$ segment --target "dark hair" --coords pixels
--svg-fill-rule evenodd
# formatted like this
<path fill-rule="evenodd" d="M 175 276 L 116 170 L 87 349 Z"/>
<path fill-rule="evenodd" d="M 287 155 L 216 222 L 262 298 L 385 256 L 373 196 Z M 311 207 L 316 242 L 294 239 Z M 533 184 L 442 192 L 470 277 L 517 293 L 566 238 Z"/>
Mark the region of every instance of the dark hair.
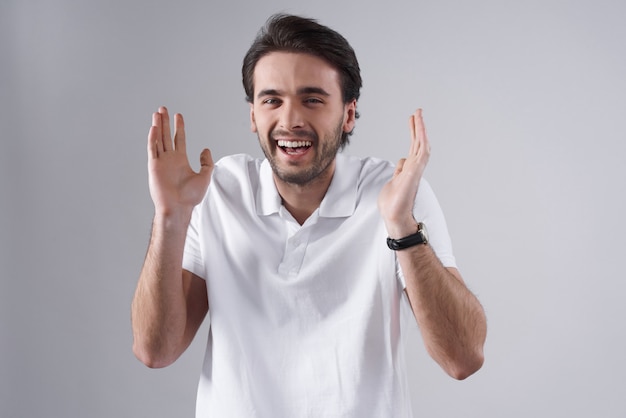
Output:
<path fill-rule="evenodd" d="M 259 32 L 244 58 L 242 68 L 242 79 L 247 101 L 252 103 L 254 99 L 254 73 L 255 67 L 260 58 L 271 52 L 281 51 L 311 54 L 325 60 L 339 72 L 342 92 L 342 98 L 345 104 L 359 99 L 362 82 L 359 65 L 354 51 L 345 38 L 337 32 L 310 19 L 292 15 L 277 14 L 270 17 L 263 28 Z M 342 139 L 342 146 L 347 144 L 350 133 L 344 133 Z M 354 117 L 359 118 L 358 111 Z"/>

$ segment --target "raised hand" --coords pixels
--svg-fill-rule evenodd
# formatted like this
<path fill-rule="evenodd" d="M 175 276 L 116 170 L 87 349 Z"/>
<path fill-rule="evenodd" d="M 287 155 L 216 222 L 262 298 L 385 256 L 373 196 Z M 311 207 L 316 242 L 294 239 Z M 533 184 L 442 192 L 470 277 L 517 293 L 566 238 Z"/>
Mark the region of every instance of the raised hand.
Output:
<path fill-rule="evenodd" d="M 186 151 L 186 143 L 183 117 L 179 114 L 175 114 L 175 133 L 172 141 L 168 111 L 165 107 L 160 107 L 158 112 L 154 113 L 152 119 L 152 126 L 149 131 L 147 148 L 148 153 L 149 186 L 151 196 L 155 206 L 156 215 L 166 216 L 177 215 L 189 216 L 194 206 L 200 203 L 205 194 L 209 184 L 214 164 L 210 151 L 206 148 L 201 152 L 200 159 L 201 167 L 199 173 L 194 172 L 190 166 Z"/>
<path fill-rule="evenodd" d="M 429 159 L 430 153 L 430 145 L 427 138 L 422 116 L 422 110 L 418 109 L 409 119 L 409 124 L 411 135 L 411 143 L 408 156 L 399 161 L 392 178 L 382 189 L 378 199 L 379 209 L 384 220 L 389 236 L 393 238 L 400 238 L 416 232 L 416 221 L 413 216 L 413 208 L 420 181 Z"/>

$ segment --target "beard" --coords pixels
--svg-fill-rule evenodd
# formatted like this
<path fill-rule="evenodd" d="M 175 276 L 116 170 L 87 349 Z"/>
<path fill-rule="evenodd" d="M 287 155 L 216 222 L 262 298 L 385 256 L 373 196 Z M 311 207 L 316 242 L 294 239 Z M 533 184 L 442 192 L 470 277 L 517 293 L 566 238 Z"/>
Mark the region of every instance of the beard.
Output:
<path fill-rule="evenodd" d="M 317 148 L 315 157 L 313 161 L 309 166 L 303 167 L 298 167 L 298 164 L 291 164 L 290 167 L 280 167 L 277 161 L 276 153 L 281 152 L 277 146 L 272 149 L 269 145 L 270 142 L 276 143 L 274 138 L 278 134 L 283 134 L 283 131 L 273 130 L 269 136 L 269 141 L 263 141 L 260 134 L 258 134 L 259 141 L 264 154 L 269 162 L 275 176 L 283 182 L 300 186 L 303 186 L 311 183 L 320 177 L 327 170 L 334 160 L 341 146 L 343 130 L 343 120 L 340 120 L 336 127 L 333 131 L 324 133 L 323 141 L 320 142 L 317 134 L 313 131 L 298 131 L 290 132 L 289 135 L 301 139 L 309 139 Z"/>

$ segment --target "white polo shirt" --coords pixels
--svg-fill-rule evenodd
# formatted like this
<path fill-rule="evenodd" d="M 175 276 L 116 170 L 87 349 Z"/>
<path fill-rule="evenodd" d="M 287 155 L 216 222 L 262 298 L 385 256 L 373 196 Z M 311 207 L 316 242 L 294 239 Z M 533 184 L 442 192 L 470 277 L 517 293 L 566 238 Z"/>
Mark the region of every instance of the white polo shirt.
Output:
<path fill-rule="evenodd" d="M 400 331 L 400 303 L 406 303 L 395 254 L 385 246 L 387 234 L 377 207 L 378 192 L 393 174 L 394 165 L 377 159 L 360 159 L 339 154 L 332 182 L 320 207 L 300 226 L 281 203 L 268 162 L 243 155 L 226 157 L 216 164 L 206 197 L 194 211 L 185 246 L 183 267 L 206 280 L 209 304 L 210 330 L 197 399 L 197 417 L 411 417 Z M 416 200 L 415 218 L 427 225 L 432 246 L 445 266 L 456 266 L 444 217 L 429 184 L 422 179 Z"/>

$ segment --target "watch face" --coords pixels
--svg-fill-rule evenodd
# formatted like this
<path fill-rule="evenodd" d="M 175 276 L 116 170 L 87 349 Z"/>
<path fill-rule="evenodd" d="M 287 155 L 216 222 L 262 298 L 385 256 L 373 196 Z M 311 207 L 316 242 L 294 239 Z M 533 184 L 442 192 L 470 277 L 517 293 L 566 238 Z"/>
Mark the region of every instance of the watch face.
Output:
<path fill-rule="evenodd" d="M 424 224 L 420 222 L 419 224 L 418 222 L 418 231 L 420 231 L 423 237 L 424 241 L 424 243 L 428 243 L 429 241 L 428 232 L 425 225 Z"/>

